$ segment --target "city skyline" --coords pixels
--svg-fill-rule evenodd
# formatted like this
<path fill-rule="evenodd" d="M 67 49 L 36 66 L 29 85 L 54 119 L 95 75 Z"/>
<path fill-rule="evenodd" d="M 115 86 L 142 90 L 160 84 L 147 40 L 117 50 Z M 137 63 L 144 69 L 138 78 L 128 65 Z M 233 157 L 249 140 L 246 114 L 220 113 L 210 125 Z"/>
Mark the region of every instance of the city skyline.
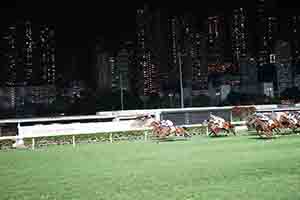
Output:
<path fill-rule="evenodd" d="M 92 8 L 94 4 L 82 4 L 76 3 L 68 4 L 59 4 L 55 1 L 43 8 L 41 3 L 27 2 L 17 2 L 14 8 L 11 4 L 10 11 L 11 18 L 7 17 L 4 21 L 8 22 L 8 27 L 20 20 L 14 18 L 24 18 L 23 20 L 30 20 L 33 25 L 47 23 L 55 30 L 56 52 L 58 66 L 58 70 L 65 71 L 70 67 L 76 67 L 72 70 L 78 71 L 78 75 L 86 78 L 91 74 L 82 69 L 84 64 L 86 66 L 91 64 L 90 59 L 94 51 L 92 50 L 97 44 L 97 38 L 101 38 L 101 46 L 113 57 L 119 50 L 120 44 L 126 41 L 131 41 L 138 45 L 136 14 L 137 10 L 141 9 L 144 5 L 148 5 L 150 12 L 158 12 L 164 14 L 159 17 L 166 17 L 169 19 L 176 16 L 180 22 L 182 16 L 190 16 L 194 17 L 192 26 L 198 34 L 204 34 L 200 37 L 208 37 L 208 49 L 209 55 L 208 60 L 208 64 L 214 68 L 216 58 L 219 63 L 227 62 L 228 58 L 233 59 L 233 63 L 238 61 L 240 56 L 249 55 L 249 51 L 259 51 L 259 55 L 258 59 L 267 60 L 266 56 L 271 53 L 265 50 L 268 46 L 273 45 L 274 42 L 262 47 L 262 42 L 266 43 L 268 41 L 258 41 L 262 38 L 255 38 L 263 33 L 256 33 L 256 29 L 262 30 L 275 24 L 280 27 L 288 22 L 288 19 L 281 19 L 285 14 L 280 12 L 276 13 L 275 7 L 282 6 L 282 1 L 268 0 L 258 0 L 254 2 L 240 2 L 232 0 L 225 4 L 221 2 L 216 3 L 215 9 L 209 9 L 203 13 L 195 12 L 198 8 L 192 9 L 191 4 L 186 4 L 180 7 L 178 3 L 166 4 L 158 4 L 141 2 L 133 5 L 119 4 L 116 6 L 110 3 L 101 5 L 109 11 L 101 12 L 94 12 L 96 7 Z M 268 25 L 263 25 L 265 22 L 252 23 L 264 18 L 260 15 L 272 16 L 271 20 L 268 18 Z M 91 8 L 92 12 L 87 14 L 74 14 L 78 11 L 83 11 Z M 269 35 L 273 32 L 267 31 L 266 40 L 274 40 L 274 35 Z M 215 37 L 213 31 L 215 26 L 219 26 L 217 32 L 222 35 Z M 66 15 L 62 17 L 62 11 L 67 10 L 67 7 L 69 12 L 65 13 Z M 100 33 L 96 31 L 102 29 L 107 33 Z M 218 24 L 213 24 L 215 20 L 220 21 Z M 117 30 L 119 29 L 128 31 L 126 33 Z M 162 47 L 157 46 L 156 49 L 160 51 Z M 233 20 L 232 17 L 237 17 L 239 20 Z M 288 33 L 288 29 L 280 32 Z M 204 6 L 212 7 L 211 3 Z M 253 28 L 254 23 L 259 28 Z M 129 13 L 122 17 L 122 13 Z M 258 56 L 253 52 L 251 52 L 253 56 Z M 168 10 L 167 5 L 173 8 Z M 103 18 L 104 14 L 110 17 Z M 231 58 L 233 53 L 236 58 Z M 128 21 L 128 23 L 122 23 L 122 21 Z M 239 24 L 245 24 L 241 28 Z M 111 13 L 116 13 L 112 17 Z M 87 25 L 82 26 L 83 22 Z M 162 27 L 167 25 L 161 24 Z M 120 8 L 123 12 L 119 12 Z M 93 16 L 99 14 L 98 17 Z M 281 39 L 288 38 L 286 36 Z M 160 52 L 158 56 L 162 56 Z"/>
<path fill-rule="evenodd" d="M 193 8 L 193 4 L 164 3 L 158 4 L 141 2 L 137 4 L 103 4 L 101 8 L 92 3 L 88 4 L 79 3 L 59 4 L 55 1 L 43 6 L 41 3 L 18 3 L 15 8 L 11 7 L 9 15 L 3 21 L 1 28 L 3 30 L 1 46 L 2 54 L 1 60 L 2 80 L 2 87 L 11 108 L 26 108 L 26 104 L 44 104 L 48 106 L 61 97 L 68 98 L 70 102 L 77 102 L 83 98 L 91 98 L 96 94 L 120 94 L 123 103 L 124 95 L 132 95 L 145 102 L 151 97 L 166 97 L 171 99 L 180 97 L 181 105 L 192 105 L 192 99 L 202 95 L 212 99 L 212 104 L 219 104 L 226 101 L 229 94 L 239 92 L 245 95 L 260 95 L 269 97 L 280 96 L 293 87 L 300 88 L 299 62 L 300 58 L 300 17 L 292 12 L 287 13 L 288 6 L 281 6 L 282 2 L 273 0 L 258 0 L 246 3 L 232 0 L 225 3 L 213 1 L 204 6 Z"/>

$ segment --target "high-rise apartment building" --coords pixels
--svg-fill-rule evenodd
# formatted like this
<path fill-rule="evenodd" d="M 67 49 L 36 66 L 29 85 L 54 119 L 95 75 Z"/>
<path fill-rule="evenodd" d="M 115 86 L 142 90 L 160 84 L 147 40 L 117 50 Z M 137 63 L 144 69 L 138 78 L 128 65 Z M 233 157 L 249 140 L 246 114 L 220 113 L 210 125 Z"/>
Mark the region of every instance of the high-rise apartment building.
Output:
<path fill-rule="evenodd" d="M 116 83 L 114 82 L 116 81 L 112 82 L 112 78 L 115 67 L 115 58 L 113 57 L 109 57 L 108 53 L 107 53 L 98 45 L 97 44 L 95 54 L 96 52 L 95 67 L 95 71 L 96 87 L 99 92 L 103 92 L 111 90 L 112 86 L 113 88 Z"/>
<path fill-rule="evenodd" d="M 199 33 L 195 33 L 194 35 L 193 44 L 192 65 L 192 86 L 193 90 L 207 90 L 208 88 L 208 71 L 206 47 L 206 39 L 204 35 Z"/>
<path fill-rule="evenodd" d="M 56 60 L 55 53 L 55 42 L 54 38 L 55 34 L 54 30 L 53 30 L 46 26 L 43 26 L 40 31 L 39 45 L 40 51 L 40 63 L 41 77 L 38 79 L 42 79 L 42 83 L 51 85 L 55 84 L 56 76 L 56 71 L 55 58 Z"/>
<path fill-rule="evenodd" d="M 153 17 L 146 6 L 142 9 L 138 9 L 136 18 L 137 28 L 137 49 L 136 53 L 138 76 L 140 77 L 136 87 L 139 91 L 138 93 L 143 96 L 148 96 L 152 94 L 159 94 L 159 64 L 158 60 L 156 56 L 157 52 L 154 53 L 156 47 L 153 40 L 153 32 L 156 30 L 153 30 Z"/>
<path fill-rule="evenodd" d="M 262 66 L 262 65 L 270 63 L 274 63 L 274 51 L 275 43 L 277 39 L 279 30 L 278 18 L 275 15 L 276 11 L 275 10 L 275 4 L 274 0 L 259 0 L 257 1 L 256 16 L 256 34 L 255 41 L 257 41 L 256 53 L 258 58 L 258 64 Z"/>
<path fill-rule="evenodd" d="M 3 72 L 4 76 L 0 77 L 2 78 L 2 85 L 12 86 L 16 85 L 17 81 L 17 67 L 18 57 L 17 40 L 17 36 L 16 27 L 17 26 L 13 25 L 9 27 L 8 32 L 3 38 L 5 41 L 5 49 L 6 49 L 4 62 L 5 66 L 5 68 Z"/>
<path fill-rule="evenodd" d="M 168 37 L 169 44 L 168 48 L 169 52 L 168 51 L 169 59 L 169 72 L 178 70 L 178 53 L 180 49 L 180 39 L 182 34 L 181 33 L 181 27 L 182 27 L 178 18 L 177 17 L 173 17 L 169 19 L 169 39 Z"/>
<path fill-rule="evenodd" d="M 277 40 L 275 47 L 276 63 L 275 63 L 277 75 L 277 88 L 276 86 L 279 95 L 288 88 L 292 88 L 293 84 L 292 64 L 291 47 L 290 42 L 288 41 L 279 40 L 278 42 Z"/>
<path fill-rule="evenodd" d="M 25 28 L 24 45 L 23 50 L 24 56 L 23 54 L 24 60 L 24 72 L 25 77 L 24 77 L 26 86 L 27 85 L 29 85 L 32 83 L 33 79 L 33 47 L 34 43 L 33 40 L 32 25 L 30 21 L 26 21 L 25 24 Z"/>
<path fill-rule="evenodd" d="M 244 8 L 234 9 L 233 13 L 231 25 L 232 48 L 233 60 L 234 63 L 237 64 L 239 63 L 240 59 L 246 57 L 248 52 L 246 51 L 248 50 L 247 39 L 248 35 L 247 34 L 247 25 L 245 9 Z"/>
<path fill-rule="evenodd" d="M 292 62 L 294 66 L 294 71 L 299 74 L 300 72 L 300 67 L 298 67 L 300 63 L 300 35 L 299 37 L 300 31 L 300 16 L 293 16 L 289 18 L 289 24 L 288 29 L 289 33 L 288 35 L 290 36 L 291 50 Z"/>
<path fill-rule="evenodd" d="M 39 85 L 48 84 L 52 85 L 55 84 L 56 68 L 55 45 L 54 30 L 46 26 L 42 26 L 39 30 L 34 28 L 39 26 L 33 26 L 29 20 L 24 22 L 19 22 L 15 25 L 9 27 L 8 33 L 4 38 L 6 42 L 5 53 L 6 51 L 6 58 L 7 58 L 5 62 L 6 66 L 5 74 L 6 84 L 11 85 L 17 84 L 20 85 Z"/>
<path fill-rule="evenodd" d="M 54 87 L 55 79 L 55 54 L 54 31 L 42 28 L 42 32 L 37 30 L 38 26 L 33 26 L 31 22 L 27 20 L 28 21 L 20 21 L 8 28 L 8 34 L 3 38 L 5 42 L 4 48 L 5 54 L 5 60 L 3 73 L 1 75 L 3 80 L 2 85 L 9 94 L 5 94 L 10 98 L 9 102 L 10 106 L 8 107 L 18 110 L 25 108 L 26 102 L 37 103 L 41 103 L 45 104 L 50 103 L 55 95 L 55 85 Z M 34 87 L 34 88 L 40 88 L 36 90 L 30 90 Z"/>
<path fill-rule="evenodd" d="M 225 52 L 225 32 L 226 34 L 225 25 L 225 21 L 224 17 L 220 16 L 210 16 L 206 21 L 206 31 L 208 35 L 207 53 L 209 54 L 207 55 L 208 61 L 208 67 L 209 71 L 216 71 L 223 70 L 222 66 L 223 66 L 224 62 Z"/>

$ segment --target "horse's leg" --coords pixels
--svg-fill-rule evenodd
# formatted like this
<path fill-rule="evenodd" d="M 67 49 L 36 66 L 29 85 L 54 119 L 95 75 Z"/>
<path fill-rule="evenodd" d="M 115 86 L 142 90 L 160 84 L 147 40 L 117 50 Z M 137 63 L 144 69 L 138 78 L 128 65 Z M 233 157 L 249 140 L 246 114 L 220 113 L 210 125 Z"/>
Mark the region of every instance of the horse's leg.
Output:
<path fill-rule="evenodd" d="M 184 128 L 182 128 L 183 132 L 185 137 L 192 137 L 192 135 Z"/>
<path fill-rule="evenodd" d="M 266 130 L 266 133 L 265 133 L 268 138 L 269 136 L 269 138 L 273 136 L 272 130 L 270 129 Z"/>
<path fill-rule="evenodd" d="M 292 129 L 292 133 L 295 133 L 297 128 L 294 124 L 291 129 Z"/>
<path fill-rule="evenodd" d="M 214 136 L 218 137 L 216 136 L 218 136 L 218 132 L 219 130 L 218 129 L 214 129 L 213 132 Z"/>
<path fill-rule="evenodd" d="M 209 136 L 213 136 L 211 135 L 217 136 L 217 134 L 214 129 L 211 129 L 209 135 Z"/>
<path fill-rule="evenodd" d="M 230 132 L 228 129 L 224 128 L 221 129 L 224 130 L 226 132 L 225 136 L 228 136 Z"/>
<path fill-rule="evenodd" d="M 256 127 L 257 136 L 258 134 L 261 138 L 262 137 L 262 133 L 260 131 L 258 127 Z"/>
<path fill-rule="evenodd" d="M 155 129 L 157 130 L 153 130 L 152 133 L 152 135 L 156 138 L 156 142 L 158 145 L 159 141 L 159 137 L 160 133 L 159 135 L 159 130 Z"/>
<path fill-rule="evenodd" d="M 234 128 L 230 128 L 230 131 L 234 134 L 232 135 L 236 136 L 236 133 Z"/>
<path fill-rule="evenodd" d="M 275 130 L 274 131 L 278 134 L 282 133 L 281 132 L 281 130 L 277 127 L 273 129 Z"/>

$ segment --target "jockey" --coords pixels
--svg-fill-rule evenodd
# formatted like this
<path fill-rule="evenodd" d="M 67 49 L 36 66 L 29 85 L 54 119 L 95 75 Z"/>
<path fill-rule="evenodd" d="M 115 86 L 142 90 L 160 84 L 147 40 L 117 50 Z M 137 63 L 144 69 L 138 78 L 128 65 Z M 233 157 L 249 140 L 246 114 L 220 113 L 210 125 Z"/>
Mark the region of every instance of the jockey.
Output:
<path fill-rule="evenodd" d="M 295 115 L 291 113 L 288 113 L 287 117 L 289 121 L 290 120 L 293 124 L 297 124 L 298 122 L 298 121 Z"/>
<path fill-rule="evenodd" d="M 270 118 L 265 115 L 261 113 L 255 113 L 255 116 L 264 121 L 268 121 L 269 119 Z"/>
<path fill-rule="evenodd" d="M 261 120 L 266 122 L 270 125 L 272 125 L 274 122 L 271 118 L 261 113 L 255 113 L 255 116 L 259 118 Z"/>
<path fill-rule="evenodd" d="M 221 127 L 222 127 L 225 122 L 225 120 L 223 118 L 215 116 L 215 115 L 210 114 L 210 118 L 213 119 L 209 121 L 211 121 L 217 125 Z"/>
<path fill-rule="evenodd" d="M 260 119 L 260 120 L 265 121 L 269 121 L 271 118 L 261 113 L 257 113 L 254 115 Z"/>
<path fill-rule="evenodd" d="M 167 127 L 171 129 L 171 131 L 174 131 L 175 129 L 175 127 L 172 121 L 168 120 L 162 120 L 160 123 L 162 127 Z"/>

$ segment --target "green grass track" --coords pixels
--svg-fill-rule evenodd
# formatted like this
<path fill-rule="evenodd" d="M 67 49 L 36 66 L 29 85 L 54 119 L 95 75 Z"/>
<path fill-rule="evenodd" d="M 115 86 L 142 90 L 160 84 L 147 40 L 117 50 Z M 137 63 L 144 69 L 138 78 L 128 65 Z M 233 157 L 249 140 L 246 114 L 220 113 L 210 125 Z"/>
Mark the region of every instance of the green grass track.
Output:
<path fill-rule="evenodd" d="M 79 144 L 73 149 L 72 145 L 47 147 L 34 150 L 12 150 L 0 152 L 0 200 L 7 200 L 101 200 L 202 200 L 259 200 L 300 200 L 300 136 L 293 136 L 284 136 L 270 140 L 257 139 L 252 136 L 233 136 L 221 138 L 212 138 L 201 136 L 195 136 L 191 140 L 162 142 L 158 145 L 154 142 L 123 142 L 112 144 L 103 143 L 95 144 Z"/>

